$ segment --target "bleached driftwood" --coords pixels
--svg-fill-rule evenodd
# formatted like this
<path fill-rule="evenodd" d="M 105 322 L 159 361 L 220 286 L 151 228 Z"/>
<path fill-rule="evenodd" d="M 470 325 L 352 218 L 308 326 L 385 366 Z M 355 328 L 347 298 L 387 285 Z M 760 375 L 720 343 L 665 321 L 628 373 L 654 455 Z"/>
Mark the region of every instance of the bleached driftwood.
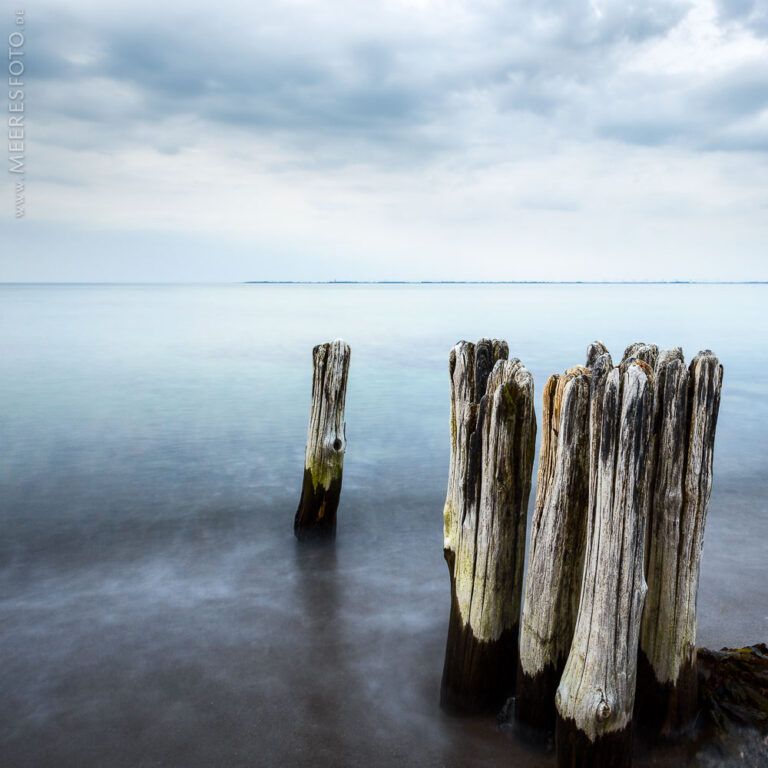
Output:
<path fill-rule="evenodd" d="M 645 462 L 651 420 L 653 376 L 649 365 L 632 357 L 603 377 L 592 374 L 590 421 L 592 429 L 599 426 L 599 434 L 590 433 L 591 472 L 586 551 L 579 610 L 571 649 L 556 695 L 557 716 L 556 739 L 558 766 L 625 766 L 631 764 L 631 739 L 640 621 L 646 589 L 643 558 L 646 520 L 641 488 L 646 473 Z"/>
<path fill-rule="evenodd" d="M 343 340 L 337 340 L 331 343 L 320 344 L 313 349 L 313 375 L 312 396 L 301 498 L 294 522 L 294 534 L 300 540 L 315 538 L 334 539 L 336 529 L 336 515 L 342 484 L 343 461 L 346 445 L 344 409 L 350 356 L 350 348 Z"/>
<path fill-rule="evenodd" d="M 453 711 L 476 711 L 500 706 L 514 687 L 526 523 L 536 431 L 532 376 L 517 359 L 507 360 L 507 343 L 483 339 L 475 345 L 459 342 L 450 355 L 452 401 L 451 416 L 452 451 L 448 491 L 444 515 L 444 552 L 451 578 L 451 608 L 441 691 L 441 705 Z"/>
<path fill-rule="evenodd" d="M 697 709 L 696 630 L 696 604 L 700 562 L 708 502 L 712 483 L 713 449 L 722 382 L 722 366 L 710 351 L 700 352 L 686 370 L 682 351 L 678 348 L 661 354 L 657 363 L 655 388 L 654 429 L 657 438 L 650 497 L 649 522 L 646 564 L 648 589 L 642 622 L 638 668 L 636 717 L 643 730 L 652 737 L 670 737 L 684 731 L 692 725 Z"/>
<path fill-rule="evenodd" d="M 531 530 L 520 638 L 520 665 L 518 670 L 514 709 L 516 721 L 534 729 L 553 730 L 555 725 L 555 694 L 569 652 L 578 610 L 583 567 L 589 494 L 589 425 L 590 371 L 584 367 L 578 366 L 549 378 L 543 393 L 542 437 L 540 449 L 536 500 Z"/>

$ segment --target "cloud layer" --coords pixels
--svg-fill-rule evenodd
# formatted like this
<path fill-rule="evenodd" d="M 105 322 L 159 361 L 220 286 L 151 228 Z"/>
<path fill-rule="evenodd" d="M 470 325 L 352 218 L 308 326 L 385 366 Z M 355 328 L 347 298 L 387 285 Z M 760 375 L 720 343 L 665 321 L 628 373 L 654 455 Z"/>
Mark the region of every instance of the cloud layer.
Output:
<path fill-rule="evenodd" d="M 768 13 L 764 2 L 544 2 L 538 4 L 415 0 L 359 2 L 263 1 L 222 6 L 80 3 L 45 2 L 28 15 L 29 220 L 4 224 L 20 241 L 19 258 L 3 264 L 4 279 L 35 279 L 48 231 L 64 253 L 55 274 L 88 280 L 88 273 L 133 275 L 131 267 L 88 245 L 88 231 L 101 231 L 94 244 L 131 231 L 162 259 L 174 237 L 188 255 L 192 279 L 327 278 L 582 279 L 597 278 L 767 278 L 763 264 L 768 206 Z M 133 279 L 185 278 L 160 262 L 155 270 L 143 265 Z M 219 242 L 218 254 L 207 253 L 211 239 Z"/>

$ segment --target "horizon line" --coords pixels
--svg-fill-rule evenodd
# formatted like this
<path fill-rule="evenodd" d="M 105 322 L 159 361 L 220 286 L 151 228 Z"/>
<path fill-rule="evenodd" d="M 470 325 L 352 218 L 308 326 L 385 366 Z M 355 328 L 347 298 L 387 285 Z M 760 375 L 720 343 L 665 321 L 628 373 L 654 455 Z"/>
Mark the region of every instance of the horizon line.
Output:
<path fill-rule="evenodd" d="M 372 285 L 381 284 L 411 285 L 434 284 L 505 285 L 548 284 L 579 285 L 615 285 L 619 284 L 632 285 L 657 285 L 670 284 L 713 285 L 729 285 L 768 284 L 768 280 L 652 280 L 647 280 L 313 280 L 247 280 L 243 284 L 302 284 L 306 285 L 317 284 L 327 285 L 340 284 L 368 284 Z"/>
<path fill-rule="evenodd" d="M 650 279 L 646 280 L 238 280 L 216 281 L 113 281 L 106 280 L 96 281 L 0 281 L 0 285 L 181 285 L 768 285 L 768 280 L 665 280 Z"/>

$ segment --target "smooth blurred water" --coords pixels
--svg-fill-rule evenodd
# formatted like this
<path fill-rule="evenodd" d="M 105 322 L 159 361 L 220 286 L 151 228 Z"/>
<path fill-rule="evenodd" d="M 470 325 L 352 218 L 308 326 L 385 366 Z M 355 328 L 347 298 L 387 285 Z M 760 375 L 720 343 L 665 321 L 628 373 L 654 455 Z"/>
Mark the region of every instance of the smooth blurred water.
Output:
<path fill-rule="evenodd" d="M 500 336 L 535 375 L 538 399 L 547 376 L 583 361 L 587 342 L 603 339 L 616 359 L 632 340 L 683 347 L 688 359 L 702 347 L 716 351 L 726 370 L 717 439 L 715 479 L 707 527 L 699 599 L 699 643 L 713 647 L 754 643 L 768 639 L 768 476 L 768 286 L 673 285 L 364 286 L 358 285 L 98 286 L 5 286 L 0 286 L 0 725 L 0 763 L 4 766 L 553 765 L 553 755 L 523 746 L 490 719 L 456 720 L 442 715 L 437 703 L 449 604 L 448 572 L 442 558 L 442 511 L 448 467 L 448 352 L 456 340 Z M 291 528 L 300 488 L 310 393 L 312 345 L 341 336 L 353 347 L 347 399 L 347 450 L 336 547 L 320 549 L 295 545 Z"/>

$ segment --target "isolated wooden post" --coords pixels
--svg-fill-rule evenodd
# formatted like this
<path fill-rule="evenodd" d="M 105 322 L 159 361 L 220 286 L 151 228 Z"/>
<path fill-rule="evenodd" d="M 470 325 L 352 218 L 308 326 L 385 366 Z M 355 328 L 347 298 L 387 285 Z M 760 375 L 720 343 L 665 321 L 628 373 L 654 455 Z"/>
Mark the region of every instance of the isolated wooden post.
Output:
<path fill-rule="evenodd" d="M 577 366 L 566 371 L 562 376 L 554 375 L 546 382 L 543 397 L 542 438 L 540 452 L 536 501 L 531 531 L 520 639 L 520 658 L 515 695 L 515 717 L 518 722 L 535 729 L 555 730 L 555 694 L 569 652 L 578 610 L 583 567 L 589 494 L 589 426 L 590 372 L 586 367 Z"/>
<path fill-rule="evenodd" d="M 350 356 L 350 348 L 343 340 L 337 340 L 331 343 L 320 344 L 313 349 L 313 375 L 312 398 L 305 458 L 305 465 L 301 497 L 294 523 L 294 535 L 301 540 L 313 538 L 334 539 L 336 529 L 336 515 L 342 484 L 343 459 L 346 446 L 344 409 Z"/>
<path fill-rule="evenodd" d="M 657 437 L 655 463 L 651 486 L 647 551 L 647 575 L 648 589 L 642 622 L 638 668 L 636 715 L 638 723 L 651 738 L 674 736 L 692 726 L 697 710 L 696 607 L 700 562 L 708 502 L 712 483 L 713 449 L 722 382 L 722 367 L 711 351 L 700 352 L 686 370 L 682 351 L 678 348 L 661 354 L 656 369 L 654 420 Z"/>
<path fill-rule="evenodd" d="M 441 691 L 441 706 L 454 711 L 477 711 L 499 707 L 514 689 L 526 523 L 536 431 L 532 376 L 517 359 L 506 360 L 507 347 L 505 342 L 482 340 L 476 346 L 463 341 L 451 352 L 450 365 L 452 388 L 452 444 L 450 477 L 444 517 L 445 527 L 444 552 L 451 576 L 451 610 Z"/>
<path fill-rule="evenodd" d="M 640 621 L 646 589 L 643 558 L 646 520 L 640 487 L 644 479 L 647 444 L 650 428 L 653 384 L 651 368 L 640 360 L 629 360 L 610 371 L 602 381 L 593 372 L 591 422 L 597 401 L 602 405 L 598 449 L 591 454 L 596 463 L 591 467 L 589 511 L 584 571 L 578 615 L 572 645 L 556 697 L 558 716 L 556 730 L 557 759 L 559 768 L 582 766 L 630 766 L 631 760 L 632 726 Z M 598 435 L 590 434 L 592 448 Z"/>

